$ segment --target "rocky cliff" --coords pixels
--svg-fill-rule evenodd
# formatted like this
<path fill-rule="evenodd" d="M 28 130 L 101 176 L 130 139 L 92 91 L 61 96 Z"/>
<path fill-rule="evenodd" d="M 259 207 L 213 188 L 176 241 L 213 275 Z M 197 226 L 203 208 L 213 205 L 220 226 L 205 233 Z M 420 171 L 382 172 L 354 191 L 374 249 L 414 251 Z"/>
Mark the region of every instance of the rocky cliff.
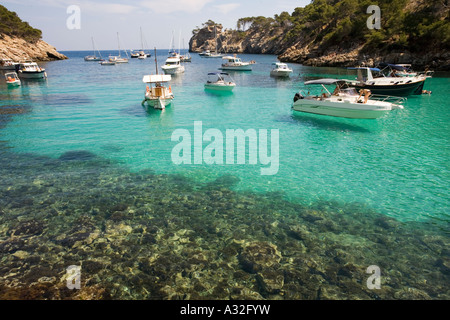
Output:
<path fill-rule="evenodd" d="M 217 45 L 219 52 L 234 53 L 257 53 L 278 55 L 280 61 L 293 62 L 314 66 L 336 66 L 343 67 L 359 65 L 375 65 L 380 62 L 399 63 L 412 63 L 415 68 L 432 68 L 436 70 L 450 70 L 450 35 L 449 8 L 444 1 L 404 0 L 390 1 L 380 0 L 382 28 L 373 30 L 367 29 L 367 21 L 370 15 L 366 13 L 368 1 L 360 0 L 315 0 L 303 8 L 298 8 L 291 14 L 285 12 L 272 18 L 257 17 L 243 18 L 238 21 L 236 30 L 223 30 L 222 25 L 217 25 Z M 194 30 L 194 34 L 190 41 L 190 50 L 195 53 L 206 49 L 215 50 L 215 38 L 214 23 L 210 20 L 200 29 Z M 250 25 L 247 29 L 244 25 Z"/>
<path fill-rule="evenodd" d="M 24 39 L 17 37 L 12 37 L 4 34 L 0 34 L 0 59 L 11 59 L 17 62 L 26 60 L 41 61 L 60 60 L 67 59 L 67 57 L 61 53 L 57 52 L 56 48 L 48 44 L 42 40 L 39 40 L 35 42 L 30 42 Z"/>
<path fill-rule="evenodd" d="M 31 60 L 38 61 L 45 61 L 52 60 L 67 59 L 67 57 L 57 52 L 56 49 L 45 42 L 41 39 L 42 35 L 41 30 L 32 27 L 26 22 L 21 20 L 15 12 L 10 11 L 5 7 L 0 4 L 0 59 L 11 59 L 15 61 Z"/>

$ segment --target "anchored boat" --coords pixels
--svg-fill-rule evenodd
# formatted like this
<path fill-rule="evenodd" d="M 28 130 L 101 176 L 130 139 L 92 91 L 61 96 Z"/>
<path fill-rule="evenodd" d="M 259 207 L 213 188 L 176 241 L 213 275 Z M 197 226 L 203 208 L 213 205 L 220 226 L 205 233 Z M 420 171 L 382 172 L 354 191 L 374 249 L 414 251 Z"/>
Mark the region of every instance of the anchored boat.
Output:
<path fill-rule="evenodd" d="M 305 85 L 321 85 L 323 89 L 321 95 L 315 95 L 305 94 L 301 91 L 295 95 L 292 110 L 308 113 L 338 117 L 358 119 L 374 119 L 379 118 L 391 111 L 397 109 L 403 109 L 402 103 L 406 100 L 404 98 L 378 95 L 373 95 L 368 89 L 360 89 L 359 95 L 355 88 L 349 86 L 348 80 L 332 79 L 323 79 L 305 82 Z M 335 85 L 335 90 L 331 94 L 325 85 Z"/>
<path fill-rule="evenodd" d="M 215 72 L 213 73 L 209 73 L 208 76 L 208 80 L 206 84 L 205 85 L 205 89 L 226 92 L 231 92 L 236 86 L 236 84 L 228 73 L 219 72 Z"/>
<path fill-rule="evenodd" d="M 30 61 L 25 61 L 27 62 L 22 62 L 17 66 L 18 72 L 19 77 L 25 79 L 42 79 L 47 78 L 47 73 L 46 75 L 45 69 L 38 66 L 37 63 Z"/>
<path fill-rule="evenodd" d="M 221 59 L 228 61 L 224 63 L 223 63 L 221 68 L 219 69 L 224 70 L 245 71 L 252 71 L 252 63 L 250 62 L 244 62 L 239 58 L 236 56 L 226 56 Z"/>
<path fill-rule="evenodd" d="M 351 82 L 351 85 L 357 89 L 366 89 L 371 91 L 372 93 L 377 94 L 401 96 L 416 95 L 420 95 L 422 93 L 426 78 L 425 76 L 407 77 L 395 77 L 382 75 L 375 78 L 371 72 L 381 72 L 380 68 L 359 67 L 357 68 L 348 68 L 353 70 L 357 70 L 357 81 Z"/>
<path fill-rule="evenodd" d="M 21 85 L 21 82 L 16 72 L 8 72 L 10 73 L 5 73 L 5 79 L 8 86 L 9 87 L 16 87 Z"/>
<path fill-rule="evenodd" d="M 276 62 L 272 64 L 273 68 L 270 74 L 273 77 L 289 77 L 293 70 L 289 68 L 287 64 L 279 62 Z"/>
<path fill-rule="evenodd" d="M 171 87 L 167 87 L 167 83 L 171 81 L 171 75 L 162 75 L 158 74 L 158 67 L 156 49 L 155 47 L 155 53 L 156 75 L 147 75 L 143 77 L 143 82 L 147 84 L 146 89 L 145 98 L 141 104 L 148 110 L 147 106 L 156 109 L 163 110 L 173 102 L 174 96 L 172 92 Z"/>

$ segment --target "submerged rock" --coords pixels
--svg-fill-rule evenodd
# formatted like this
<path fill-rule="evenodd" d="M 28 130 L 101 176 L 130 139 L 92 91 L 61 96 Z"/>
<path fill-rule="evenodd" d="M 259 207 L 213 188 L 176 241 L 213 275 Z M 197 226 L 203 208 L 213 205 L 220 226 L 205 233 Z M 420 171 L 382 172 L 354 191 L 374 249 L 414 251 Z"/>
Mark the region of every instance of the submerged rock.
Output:
<path fill-rule="evenodd" d="M 64 161 L 87 161 L 95 159 L 97 156 L 94 154 L 88 151 L 82 150 L 78 150 L 80 151 L 69 151 L 63 154 L 59 157 L 59 160 Z"/>

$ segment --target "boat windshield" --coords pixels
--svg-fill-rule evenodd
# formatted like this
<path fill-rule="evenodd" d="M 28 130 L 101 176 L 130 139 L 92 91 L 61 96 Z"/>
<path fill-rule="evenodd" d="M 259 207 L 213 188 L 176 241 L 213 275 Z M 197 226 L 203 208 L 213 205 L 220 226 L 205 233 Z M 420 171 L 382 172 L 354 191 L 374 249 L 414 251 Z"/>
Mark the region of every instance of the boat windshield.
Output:
<path fill-rule="evenodd" d="M 341 89 L 340 91 L 340 95 L 344 95 L 349 96 L 358 95 L 358 94 L 355 88 L 344 88 L 346 89 Z"/>

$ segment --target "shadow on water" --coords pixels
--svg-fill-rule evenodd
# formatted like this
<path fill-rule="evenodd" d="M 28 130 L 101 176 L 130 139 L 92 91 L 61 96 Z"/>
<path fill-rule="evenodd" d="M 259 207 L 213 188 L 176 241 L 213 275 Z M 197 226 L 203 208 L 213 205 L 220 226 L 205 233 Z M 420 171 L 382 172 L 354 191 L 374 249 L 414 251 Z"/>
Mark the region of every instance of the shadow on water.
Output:
<path fill-rule="evenodd" d="M 360 126 L 343 122 L 343 119 L 336 118 L 332 118 L 324 116 L 309 115 L 305 115 L 298 112 L 294 112 L 289 118 L 289 120 L 295 123 L 309 127 L 317 128 L 321 130 L 343 132 L 352 132 L 369 133 L 372 131 L 362 126 Z"/>

